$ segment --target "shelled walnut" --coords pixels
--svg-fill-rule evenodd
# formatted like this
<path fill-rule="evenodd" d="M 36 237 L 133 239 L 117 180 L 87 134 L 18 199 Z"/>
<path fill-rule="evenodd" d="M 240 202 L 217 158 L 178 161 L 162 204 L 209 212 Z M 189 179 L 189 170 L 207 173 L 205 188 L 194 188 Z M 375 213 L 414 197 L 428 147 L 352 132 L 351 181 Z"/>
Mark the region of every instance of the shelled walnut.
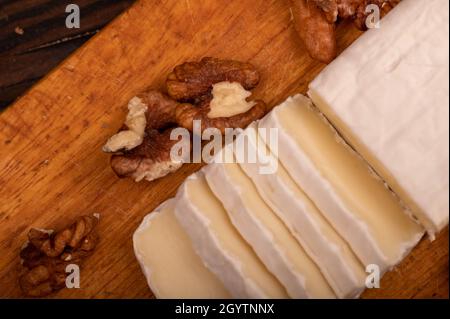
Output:
<path fill-rule="evenodd" d="M 401 1 L 399 0 L 290 0 L 291 7 L 294 17 L 295 28 L 299 36 L 306 48 L 312 58 L 325 63 L 331 62 L 337 56 L 337 48 L 335 32 L 336 24 L 339 20 L 352 19 L 356 27 L 363 31 L 367 29 L 366 22 L 368 15 L 366 9 L 368 5 L 372 4 L 377 5 L 380 9 L 380 19 Z"/>
<path fill-rule="evenodd" d="M 66 277 L 67 276 L 66 269 L 67 265 L 72 264 L 80 265 L 84 259 L 92 253 L 98 242 L 98 236 L 95 230 L 99 218 L 95 216 L 82 216 L 69 226 L 57 232 L 33 228 L 28 232 L 28 241 L 22 249 L 20 253 L 21 261 L 21 272 L 19 278 L 19 284 L 22 291 L 27 295 L 31 297 L 44 297 L 65 287 Z"/>
<path fill-rule="evenodd" d="M 207 57 L 198 62 L 188 62 L 176 67 L 168 77 L 166 83 L 169 94 L 174 99 L 192 102 L 181 104 L 176 110 L 176 120 L 179 125 L 192 131 L 192 124 L 194 120 L 201 120 L 201 129 L 218 128 L 223 134 L 226 128 L 244 128 L 257 119 L 261 118 L 266 112 L 266 104 L 260 100 L 249 102 L 245 100 L 252 94 L 248 92 L 258 85 L 260 79 L 257 71 L 251 64 L 228 60 L 221 60 Z"/>
<path fill-rule="evenodd" d="M 210 57 L 206 57 L 198 62 L 187 62 L 175 67 L 173 71 L 168 76 L 166 82 L 168 93 L 174 100 L 192 102 L 195 104 L 205 96 L 210 94 L 214 84 L 225 81 L 240 83 L 245 90 L 250 90 L 256 87 L 260 80 L 259 73 L 251 64 L 230 60 L 222 60 Z"/>
<path fill-rule="evenodd" d="M 247 91 L 255 88 L 259 82 L 259 73 L 251 64 L 230 60 L 221 60 L 214 58 L 207 57 L 198 62 L 187 62 L 175 67 L 173 71 L 167 77 L 166 84 L 168 95 L 154 90 L 150 90 L 131 99 L 128 105 L 129 112 L 123 126 L 118 133 L 110 138 L 102 149 L 106 152 L 113 153 L 111 160 L 112 169 L 120 177 L 130 177 L 137 181 L 145 180 L 150 181 L 157 179 L 177 170 L 182 166 L 183 162 L 172 160 L 170 154 L 172 147 L 176 144 L 182 143 L 185 149 L 190 149 L 191 145 L 190 140 L 171 140 L 170 136 L 173 129 L 180 127 L 193 131 L 193 120 L 201 120 L 201 129 L 218 128 L 223 134 L 226 128 L 243 128 L 266 113 L 266 104 L 261 101 L 247 101 L 252 92 Z"/>

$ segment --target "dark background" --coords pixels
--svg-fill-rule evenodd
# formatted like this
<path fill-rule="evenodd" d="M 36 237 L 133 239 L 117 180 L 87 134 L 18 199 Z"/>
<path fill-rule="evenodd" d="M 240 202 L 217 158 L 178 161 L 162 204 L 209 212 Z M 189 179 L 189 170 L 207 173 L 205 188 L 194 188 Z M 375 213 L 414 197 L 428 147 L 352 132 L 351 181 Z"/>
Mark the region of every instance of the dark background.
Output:
<path fill-rule="evenodd" d="M 9 105 L 18 97 L 91 37 L 115 17 L 128 8 L 136 0 L 74 0 L 70 1 L 60 0 L 0 0 L 0 111 Z M 80 7 L 81 24 L 79 29 L 67 29 L 65 23 L 68 13 L 65 12 L 66 6 L 71 3 L 76 4 Z"/>

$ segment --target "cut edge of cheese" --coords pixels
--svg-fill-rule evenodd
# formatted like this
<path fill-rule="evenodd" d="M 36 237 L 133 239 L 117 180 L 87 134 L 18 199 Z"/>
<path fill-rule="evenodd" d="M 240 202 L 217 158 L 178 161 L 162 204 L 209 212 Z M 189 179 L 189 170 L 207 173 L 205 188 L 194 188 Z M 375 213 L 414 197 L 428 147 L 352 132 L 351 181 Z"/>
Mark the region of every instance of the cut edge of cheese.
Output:
<path fill-rule="evenodd" d="M 310 258 L 282 221 L 277 217 L 261 198 L 251 180 L 245 174 L 237 163 L 211 163 L 204 169 L 207 182 L 213 192 L 222 203 L 226 210 L 233 224 L 252 247 L 265 265 L 287 290 L 289 295 L 294 298 L 336 298 L 333 291 L 315 263 Z M 223 156 L 219 153 L 218 157 Z"/>
<path fill-rule="evenodd" d="M 169 199 L 145 217 L 140 225 L 133 234 L 133 245 L 135 254 L 149 286 L 155 297 L 160 298 L 201 299 L 205 298 L 220 299 L 231 298 L 229 293 L 218 279 L 204 265 L 199 256 L 195 253 L 188 237 L 176 219 L 173 208 L 174 204 L 173 199 Z"/>
<path fill-rule="evenodd" d="M 344 137 L 365 159 L 399 196 L 415 217 L 423 224 L 431 238 L 449 223 L 448 168 L 449 86 L 448 63 L 449 0 L 409 0 L 400 2 L 381 22 L 380 28 L 367 31 L 319 74 L 310 84 L 308 94 L 316 105 L 330 120 Z M 398 125 L 403 125 L 403 133 L 398 130 Z M 409 156 L 414 163 L 406 163 Z M 419 125 L 417 131 L 412 130 Z"/>
<path fill-rule="evenodd" d="M 178 220 L 190 238 L 195 251 L 201 258 L 208 269 L 218 277 L 234 298 L 288 298 L 284 288 L 262 263 L 252 249 L 240 235 L 231 223 L 222 205 L 209 188 L 202 171 L 187 178 L 178 191 L 176 198 L 175 214 Z"/>
<path fill-rule="evenodd" d="M 405 213 L 422 224 L 433 240 L 435 237 L 435 233 L 441 230 L 448 222 L 448 217 L 441 220 L 440 225 L 438 225 L 431 220 L 427 215 L 414 201 L 400 185 L 395 178 L 383 164 L 381 161 L 379 161 L 361 141 L 356 134 L 351 133 L 351 131 L 329 106 L 321 96 L 312 88 L 308 91 L 308 95 L 314 102 L 314 103 L 326 116 L 344 138 L 363 158 L 373 169 L 387 184 L 398 196 L 398 199 L 404 209 Z"/>
<path fill-rule="evenodd" d="M 364 265 L 377 264 L 383 273 L 398 263 L 417 243 L 423 235 L 423 230 L 406 214 L 395 196 L 373 172 L 360 156 L 349 147 L 320 113 L 314 107 L 308 98 L 300 94 L 289 98 L 259 122 L 259 127 L 278 127 L 279 143 L 279 159 L 292 177 L 312 200 L 327 219 L 352 248 Z"/>
<path fill-rule="evenodd" d="M 262 198 L 284 223 L 312 259 L 318 266 L 339 298 L 355 298 L 364 290 L 366 274 L 362 264 L 342 237 L 339 236 L 315 205 L 291 178 L 277 158 L 272 154 L 259 135 L 268 132 L 258 132 L 256 122 L 247 128 L 238 138 L 244 140 L 241 145 L 256 155 L 253 159 L 238 160 L 241 167 L 252 180 Z M 273 166 L 273 173 L 262 173 L 261 167 Z M 235 153 L 239 150 L 235 147 Z"/>

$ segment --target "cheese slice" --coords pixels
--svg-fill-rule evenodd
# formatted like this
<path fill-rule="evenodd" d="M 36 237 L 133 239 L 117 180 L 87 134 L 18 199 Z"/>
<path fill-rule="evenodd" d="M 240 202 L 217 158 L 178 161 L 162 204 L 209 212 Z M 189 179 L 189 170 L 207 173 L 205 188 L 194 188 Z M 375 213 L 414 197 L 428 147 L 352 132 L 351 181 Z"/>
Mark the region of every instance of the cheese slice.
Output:
<path fill-rule="evenodd" d="M 423 234 L 422 228 L 405 213 L 398 200 L 372 172 L 366 163 L 350 149 L 318 112 L 313 107 L 309 99 L 301 95 L 296 95 L 277 107 L 267 116 L 260 121 L 259 127 L 278 128 L 279 158 L 289 173 L 338 232 L 348 243 L 364 265 L 376 264 L 383 272 L 399 262 L 421 238 Z"/>
<path fill-rule="evenodd" d="M 343 238 L 339 236 L 333 228 L 314 204 L 292 179 L 278 160 L 269 150 L 259 135 L 255 124 L 246 129 L 237 139 L 244 140 L 240 145 L 244 146 L 249 153 L 256 154 L 255 161 L 248 159 L 239 162 L 243 170 L 253 181 L 259 193 L 266 203 L 286 225 L 308 254 L 320 269 L 338 297 L 343 298 L 357 297 L 364 288 L 366 275 L 362 265 Z M 272 173 L 264 173 L 264 168 L 268 165 L 273 165 Z M 236 155 L 240 149 L 235 148 Z M 269 132 L 259 132 L 264 135 Z"/>
<path fill-rule="evenodd" d="M 208 187 L 201 171 L 187 179 L 180 188 L 176 196 L 175 213 L 183 228 L 190 237 L 194 249 L 206 265 L 221 281 L 234 298 L 288 298 L 286 291 L 283 287 L 261 262 L 252 249 L 239 234 L 231 223 L 222 205 Z M 180 265 L 186 265 L 180 259 Z"/>
<path fill-rule="evenodd" d="M 309 86 L 309 94 L 316 106 L 320 108 L 354 148 L 363 156 L 403 200 L 432 236 L 448 224 L 449 216 L 449 0 L 404 0 L 381 21 L 380 28 L 367 31 L 333 62 L 325 68 Z"/>
<path fill-rule="evenodd" d="M 237 163 L 213 163 L 204 168 L 206 179 L 213 192 L 219 199 L 227 211 L 233 224 L 252 247 L 265 265 L 285 287 L 289 295 L 294 298 L 335 298 L 334 293 L 318 268 L 283 223 L 265 203 L 259 195 L 251 180 L 247 177 Z M 219 153 L 218 158 L 223 155 Z"/>
<path fill-rule="evenodd" d="M 168 200 L 145 218 L 133 235 L 133 242 L 135 254 L 145 275 L 151 290 L 157 298 L 227 298 L 231 297 L 220 280 L 206 268 L 194 251 L 189 238 L 175 218 L 173 207 L 173 200 Z"/>

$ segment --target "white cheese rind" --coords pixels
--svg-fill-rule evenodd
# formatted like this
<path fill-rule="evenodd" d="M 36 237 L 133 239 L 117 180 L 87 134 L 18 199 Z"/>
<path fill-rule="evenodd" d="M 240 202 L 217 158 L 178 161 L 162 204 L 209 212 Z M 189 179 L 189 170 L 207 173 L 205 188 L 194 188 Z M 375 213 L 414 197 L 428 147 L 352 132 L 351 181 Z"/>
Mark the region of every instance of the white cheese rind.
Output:
<path fill-rule="evenodd" d="M 144 218 L 142 222 L 133 235 L 133 244 L 135 255 L 146 278 L 148 284 L 154 295 L 158 298 L 218 298 L 222 299 L 231 297 L 223 285 L 203 264 L 200 258 L 195 253 L 188 237 L 176 219 L 173 210 L 173 199 L 169 199 Z"/>
<path fill-rule="evenodd" d="M 227 210 L 231 220 L 240 233 L 252 247 L 265 265 L 285 287 L 289 295 L 294 298 L 335 298 L 334 293 L 317 267 L 282 222 L 264 202 L 260 197 L 251 181 L 236 163 L 213 163 L 204 168 L 208 184 Z"/>
<path fill-rule="evenodd" d="M 244 171 L 253 181 L 261 196 L 277 215 L 286 225 L 308 254 L 321 270 L 338 297 L 343 298 L 357 297 L 364 288 L 366 274 L 361 264 L 348 245 L 335 231 L 314 204 L 307 196 L 295 183 L 282 165 L 278 163 L 276 171 L 270 174 L 261 174 L 262 168 L 278 160 L 270 151 L 259 136 L 255 125 L 250 125 L 237 139 L 245 139 L 248 152 L 253 152 L 257 155 L 255 162 L 245 161 L 239 163 Z M 263 134 L 268 132 L 259 132 Z"/>
<path fill-rule="evenodd" d="M 259 127 L 278 128 L 279 144 L 279 159 L 292 177 L 311 199 L 336 230 L 347 242 L 364 265 L 377 264 L 383 272 L 398 263 L 422 237 L 423 233 L 422 229 L 406 216 L 396 198 L 386 188 L 383 183 L 372 174 L 363 160 L 356 155 L 332 129 L 326 121 L 312 106 L 310 100 L 300 94 L 288 99 L 259 122 Z"/>
<path fill-rule="evenodd" d="M 310 85 L 308 93 L 314 102 L 327 116 L 349 142 L 374 168 L 402 199 L 426 228 L 431 236 L 448 224 L 449 212 L 449 0 L 404 0 L 382 20 L 380 28 L 367 31 L 334 61 L 326 67 Z"/>
<path fill-rule="evenodd" d="M 221 281 L 234 298 L 287 298 L 285 290 L 279 283 L 265 268 L 248 244 L 244 241 L 233 227 L 220 203 L 209 189 L 201 171 L 187 179 L 180 188 L 176 197 L 175 213 L 178 220 L 190 238 L 195 251 L 202 259 L 205 264 Z"/>

